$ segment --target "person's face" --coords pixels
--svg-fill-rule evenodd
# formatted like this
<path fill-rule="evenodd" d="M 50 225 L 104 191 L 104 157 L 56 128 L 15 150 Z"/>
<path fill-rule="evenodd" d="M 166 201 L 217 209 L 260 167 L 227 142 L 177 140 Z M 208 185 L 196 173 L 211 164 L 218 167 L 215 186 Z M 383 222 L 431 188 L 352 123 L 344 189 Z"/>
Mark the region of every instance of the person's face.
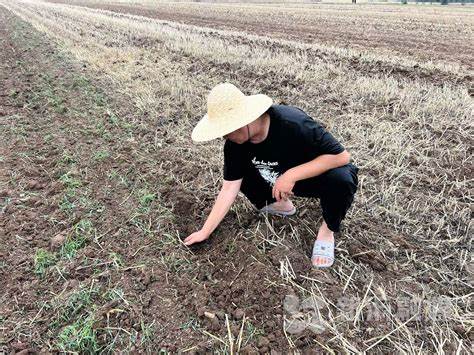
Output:
<path fill-rule="evenodd" d="M 247 127 L 248 126 L 244 126 L 230 133 L 223 136 L 224 139 L 228 139 L 233 142 L 239 144 L 246 142 L 249 138 Z"/>

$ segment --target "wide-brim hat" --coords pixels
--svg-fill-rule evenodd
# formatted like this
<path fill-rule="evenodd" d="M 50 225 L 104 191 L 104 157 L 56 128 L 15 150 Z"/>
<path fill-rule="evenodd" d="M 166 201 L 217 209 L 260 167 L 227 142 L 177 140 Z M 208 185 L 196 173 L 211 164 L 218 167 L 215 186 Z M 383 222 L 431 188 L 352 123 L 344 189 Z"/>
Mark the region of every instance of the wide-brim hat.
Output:
<path fill-rule="evenodd" d="M 264 94 L 244 95 L 235 85 L 226 82 L 216 85 L 210 92 L 207 99 L 207 112 L 196 125 L 193 130 L 191 136 L 193 140 L 197 142 L 208 141 L 228 134 L 252 122 L 266 112 L 273 103 L 273 99 Z"/>

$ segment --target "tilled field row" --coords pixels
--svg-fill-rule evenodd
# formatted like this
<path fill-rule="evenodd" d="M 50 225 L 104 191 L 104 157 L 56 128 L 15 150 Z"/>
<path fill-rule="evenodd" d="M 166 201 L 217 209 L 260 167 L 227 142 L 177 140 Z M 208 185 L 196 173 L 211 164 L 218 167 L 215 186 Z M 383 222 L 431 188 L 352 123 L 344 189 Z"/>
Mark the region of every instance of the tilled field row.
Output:
<path fill-rule="evenodd" d="M 446 61 L 443 65 L 429 60 L 420 61 L 403 53 L 403 57 L 390 52 L 380 51 L 376 52 L 356 51 L 349 49 L 352 47 L 330 45 L 324 46 L 316 44 L 305 44 L 300 41 L 290 41 L 266 38 L 259 36 L 252 36 L 253 32 L 244 35 L 237 27 L 231 31 L 218 31 L 206 28 L 186 25 L 180 25 L 176 22 L 168 22 L 174 20 L 165 18 L 164 21 L 157 20 L 153 23 L 165 24 L 165 28 L 172 28 L 184 30 L 189 35 L 196 33 L 201 39 L 204 35 L 206 40 L 215 39 L 227 46 L 244 45 L 255 50 L 260 49 L 265 52 L 264 48 L 268 47 L 275 52 L 280 52 L 304 56 L 305 62 L 317 65 L 329 62 L 336 64 L 346 71 L 352 70 L 357 71 L 359 75 L 369 76 L 388 75 L 395 78 L 421 80 L 441 85 L 447 83 L 462 84 L 468 87 L 472 81 L 472 74 L 468 68 L 459 68 L 456 61 Z M 132 19 L 144 23 L 150 24 L 153 17 L 134 16 L 134 8 L 130 7 L 131 12 L 127 13 L 112 11 L 107 11 L 109 15 Z M 434 44 L 430 42 L 430 47 L 447 47 L 435 42 Z M 457 44 L 456 53 L 461 53 L 461 44 Z M 145 42 L 136 45 L 147 47 L 149 43 Z M 469 58 L 469 49 L 465 50 L 465 55 Z M 467 38 L 461 40 L 464 44 L 469 42 Z M 436 58 L 430 54 L 429 59 Z M 414 45 L 409 48 L 415 48 L 419 45 Z M 452 36 L 449 43 L 453 42 Z"/>
<path fill-rule="evenodd" d="M 469 9 L 456 7 L 450 8 L 415 6 L 378 5 L 372 6 L 316 5 L 299 8 L 242 4 L 185 4 L 173 3 L 138 4 L 115 3 L 110 1 L 74 0 L 66 3 L 108 10 L 120 13 L 137 15 L 164 20 L 214 28 L 241 31 L 250 34 L 257 34 L 309 43 L 322 43 L 328 46 L 346 47 L 363 51 L 369 49 L 379 54 L 384 51 L 392 55 L 399 55 L 402 62 L 407 57 L 417 58 L 421 61 L 441 61 L 460 64 L 472 71 L 473 50 L 469 40 L 473 37 L 474 18 Z M 65 3 L 65 0 L 54 0 L 55 3 Z"/>

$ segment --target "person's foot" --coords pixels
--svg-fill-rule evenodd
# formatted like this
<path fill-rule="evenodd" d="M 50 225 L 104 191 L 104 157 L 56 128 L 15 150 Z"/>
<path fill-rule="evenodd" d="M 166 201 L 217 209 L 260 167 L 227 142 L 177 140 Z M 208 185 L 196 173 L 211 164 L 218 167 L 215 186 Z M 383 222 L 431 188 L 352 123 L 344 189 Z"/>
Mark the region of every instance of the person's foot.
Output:
<path fill-rule="evenodd" d="M 287 200 L 282 200 L 275 202 L 260 209 L 259 211 L 263 213 L 267 213 L 284 216 L 290 216 L 296 213 L 296 209 L 291 201 L 289 199 Z"/>
<path fill-rule="evenodd" d="M 277 201 L 269 205 L 272 209 L 279 211 L 289 211 L 293 209 L 295 207 L 290 199 L 283 200 L 285 199 L 281 199 L 280 201 Z"/>
<path fill-rule="evenodd" d="M 312 258 L 312 262 L 313 266 L 318 267 L 324 267 L 331 266 L 334 260 L 334 233 L 328 228 L 326 223 L 323 221 L 322 225 L 320 226 L 315 244 L 315 250 L 313 248 L 313 253 L 315 252 L 318 254 L 323 254 L 326 256 L 317 255 Z"/>

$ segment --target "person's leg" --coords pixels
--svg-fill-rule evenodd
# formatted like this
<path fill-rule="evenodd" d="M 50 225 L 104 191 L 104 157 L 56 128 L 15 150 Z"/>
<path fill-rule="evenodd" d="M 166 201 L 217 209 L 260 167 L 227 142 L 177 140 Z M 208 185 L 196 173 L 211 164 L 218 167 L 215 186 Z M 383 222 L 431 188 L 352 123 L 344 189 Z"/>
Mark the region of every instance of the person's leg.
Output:
<path fill-rule="evenodd" d="M 265 182 L 258 172 L 254 169 L 248 169 L 246 173 L 243 178 L 241 185 L 240 190 L 249 200 L 257 209 L 261 209 L 266 205 L 276 201 L 272 196 L 272 190 L 268 183 Z"/>
<path fill-rule="evenodd" d="M 243 178 L 240 190 L 258 210 L 266 206 L 271 206 L 271 208 L 277 211 L 288 211 L 292 210 L 294 206 L 290 200 L 282 200 L 278 202 L 272 196 L 272 188 L 255 169 L 250 169 Z"/>
<path fill-rule="evenodd" d="M 320 176 L 319 194 L 323 217 L 329 230 L 333 232 L 339 232 L 341 223 L 353 201 L 358 185 L 358 178 L 357 173 L 359 169 L 354 164 L 347 164 L 347 165 L 334 169 L 328 171 Z"/>
<path fill-rule="evenodd" d="M 357 173 L 359 169 L 354 164 L 348 164 L 338 168 L 332 169 L 316 177 L 297 182 L 294 189 L 296 196 L 315 197 L 319 197 L 322 209 L 323 218 L 323 222 L 319 229 L 316 241 L 334 244 L 334 232 L 339 232 L 341 223 L 345 216 L 347 211 L 352 203 L 358 184 L 358 180 Z M 315 257 L 312 261 L 315 266 L 321 266 L 328 265 L 331 261 L 326 257 Z"/>

